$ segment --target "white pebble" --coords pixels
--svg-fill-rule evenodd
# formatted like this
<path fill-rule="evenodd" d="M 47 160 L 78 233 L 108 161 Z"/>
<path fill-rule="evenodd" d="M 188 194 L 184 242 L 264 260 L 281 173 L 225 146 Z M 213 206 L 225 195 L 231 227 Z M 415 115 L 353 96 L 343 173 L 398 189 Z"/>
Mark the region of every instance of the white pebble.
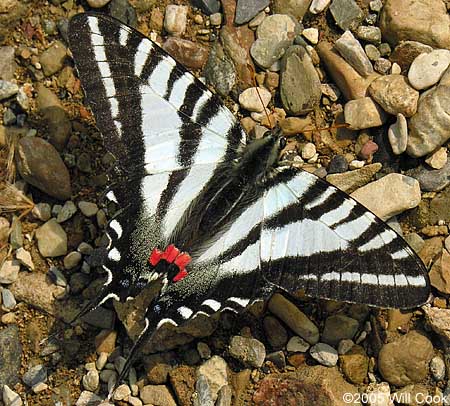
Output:
<path fill-rule="evenodd" d="M 418 90 L 422 90 L 430 87 L 436 84 L 440 79 L 450 64 L 450 51 L 443 49 L 436 49 L 429 53 L 422 53 L 415 58 L 410 67 L 408 73 L 408 78 L 411 85 Z"/>
<path fill-rule="evenodd" d="M 314 144 L 312 143 L 306 143 L 303 147 L 301 152 L 301 156 L 304 160 L 308 160 L 314 157 L 316 153 L 316 148 Z"/>
<path fill-rule="evenodd" d="M 175 36 L 180 36 L 185 32 L 187 23 L 187 12 L 188 10 L 186 6 L 171 5 L 167 5 L 166 8 L 164 22 L 164 27 L 167 32 Z"/>
<path fill-rule="evenodd" d="M 318 362 L 323 365 L 331 367 L 336 365 L 338 360 L 338 354 L 336 350 L 328 344 L 322 343 L 318 343 L 311 347 L 310 351 L 310 355 Z"/>
<path fill-rule="evenodd" d="M 270 92 L 266 89 L 261 87 L 252 87 L 243 91 L 239 96 L 239 102 L 242 108 L 254 112 L 258 112 L 260 113 L 264 111 L 270 101 L 272 96 Z"/>
<path fill-rule="evenodd" d="M 365 164 L 365 161 L 355 160 L 354 160 L 349 163 L 349 169 L 353 170 L 362 168 Z"/>
<path fill-rule="evenodd" d="M 313 14 L 318 14 L 320 13 L 330 4 L 331 0 L 313 0 L 309 8 L 309 11 Z"/>
<path fill-rule="evenodd" d="M 302 35 L 311 43 L 315 45 L 316 44 L 318 43 L 319 37 L 319 31 L 315 28 L 307 28 L 302 31 Z"/>

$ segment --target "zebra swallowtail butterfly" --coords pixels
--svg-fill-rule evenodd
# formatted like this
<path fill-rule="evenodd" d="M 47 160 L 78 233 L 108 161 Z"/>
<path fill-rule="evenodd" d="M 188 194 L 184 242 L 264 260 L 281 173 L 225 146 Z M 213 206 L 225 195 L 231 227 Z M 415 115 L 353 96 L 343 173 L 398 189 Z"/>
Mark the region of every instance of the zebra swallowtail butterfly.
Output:
<path fill-rule="evenodd" d="M 70 47 L 88 100 L 108 150 L 118 158 L 107 197 L 122 208 L 107 226 L 108 252 L 103 267 L 109 277 L 99 295 L 82 310 L 82 315 L 109 299 L 122 300 L 135 295 L 155 277 L 164 282 L 160 295 L 152 302 L 145 314 L 146 325 L 132 350 L 122 377 L 140 346 L 165 323 L 179 325 L 201 313 L 209 315 L 227 309 L 239 312 L 256 299 L 264 299 L 277 289 L 292 292 L 301 289 L 309 296 L 390 308 L 412 308 L 427 302 L 430 291 L 428 276 L 424 265 L 402 238 L 381 220 L 343 192 L 312 174 L 292 168 L 276 168 L 277 159 L 285 140 L 277 134 L 268 132 L 265 137 L 246 145 L 244 132 L 230 111 L 204 85 L 153 42 L 136 31 L 108 16 L 96 14 L 78 14 L 70 21 L 69 34 Z"/>

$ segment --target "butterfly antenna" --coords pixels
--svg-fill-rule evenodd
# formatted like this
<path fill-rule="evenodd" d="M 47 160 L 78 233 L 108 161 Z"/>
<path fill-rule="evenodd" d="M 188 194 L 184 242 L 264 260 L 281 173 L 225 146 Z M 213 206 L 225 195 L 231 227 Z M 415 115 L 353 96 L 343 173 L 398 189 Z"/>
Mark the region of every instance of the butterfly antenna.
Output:
<path fill-rule="evenodd" d="M 273 126 L 270 116 L 266 107 L 267 106 L 265 106 L 258 88 L 258 85 L 256 81 L 256 74 L 255 70 L 253 66 L 249 64 L 247 64 L 247 65 L 249 69 L 252 73 L 252 77 L 257 94 L 262 106 L 263 106 L 263 109 L 268 121 L 270 128 L 273 128 Z"/>

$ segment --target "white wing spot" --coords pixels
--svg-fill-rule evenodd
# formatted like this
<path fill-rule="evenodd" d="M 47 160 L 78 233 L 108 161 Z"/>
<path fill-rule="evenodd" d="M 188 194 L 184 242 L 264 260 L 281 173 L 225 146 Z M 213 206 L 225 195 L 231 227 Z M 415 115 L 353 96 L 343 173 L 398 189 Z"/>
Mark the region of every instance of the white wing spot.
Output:
<path fill-rule="evenodd" d="M 236 297 L 231 297 L 226 300 L 239 304 L 237 305 L 239 305 L 243 307 L 246 307 L 248 304 L 250 300 L 249 299 L 245 299 Z"/>
<path fill-rule="evenodd" d="M 109 251 L 108 256 L 108 258 L 113 261 L 118 262 L 120 261 L 121 257 L 120 252 L 116 249 L 118 248 L 113 248 Z"/>
<path fill-rule="evenodd" d="M 169 318 L 165 318 L 161 320 L 160 321 L 157 325 L 156 329 L 159 329 L 162 325 L 167 323 L 170 324 L 175 325 L 173 326 L 178 326 L 178 324 L 173 320 Z"/>
<path fill-rule="evenodd" d="M 422 276 L 414 276 L 416 277 L 410 276 L 406 276 L 410 286 L 421 287 L 425 287 L 426 285 L 426 281 L 424 277 Z"/>
<path fill-rule="evenodd" d="M 143 39 L 140 43 L 137 49 L 135 56 L 134 64 L 135 68 L 135 74 L 136 76 L 140 76 L 142 72 L 148 57 L 153 48 L 152 44 L 149 40 L 145 39 Z"/>
<path fill-rule="evenodd" d="M 213 311 L 217 312 L 220 308 L 221 307 L 221 303 L 215 300 L 211 299 L 207 299 L 201 304 L 210 307 Z"/>
<path fill-rule="evenodd" d="M 109 225 L 115 232 L 120 240 L 121 237 L 123 232 L 123 230 L 120 224 L 117 220 L 116 221 L 115 219 L 111 221 Z"/>
<path fill-rule="evenodd" d="M 128 40 L 129 32 L 128 30 L 121 28 L 119 34 L 119 42 L 121 46 L 126 46 Z"/>
<path fill-rule="evenodd" d="M 109 191 L 106 195 L 106 196 L 108 200 L 113 202 L 117 204 L 118 202 L 115 195 L 113 191 Z"/>
<path fill-rule="evenodd" d="M 193 311 L 189 308 L 185 306 L 182 306 L 177 309 L 177 310 L 180 315 L 185 319 L 188 319 L 193 313 Z"/>
<path fill-rule="evenodd" d="M 395 252 L 391 254 L 392 259 L 397 260 L 407 258 L 411 255 L 410 254 L 406 249 L 402 249 L 400 250 Z"/>

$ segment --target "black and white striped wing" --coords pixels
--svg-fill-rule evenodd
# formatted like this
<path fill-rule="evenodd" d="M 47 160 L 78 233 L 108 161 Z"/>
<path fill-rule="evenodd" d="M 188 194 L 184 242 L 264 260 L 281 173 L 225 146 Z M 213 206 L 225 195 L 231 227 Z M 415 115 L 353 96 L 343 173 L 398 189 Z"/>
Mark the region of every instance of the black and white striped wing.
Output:
<path fill-rule="evenodd" d="M 163 246 L 171 237 L 192 201 L 200 195 L 206 186 L 223 167 L 235 159 L 245 134 L 229 110 L 199 81 L 152 41 L 127 26 L 108 16 L 97 14 L 80 14 L 73 17 L 70 22 L 69 35 L 70 45 L 88 101 L 96 118 L 97 125 L 104 137 L 106 147 L 117 157 L 118 173 L 107 197 L 118 202 L 123 211 L 110 225 L 108 232 L 112 240 L 108 257 L 109 266 L 136 272 L 146 267 L 146 255 L 156 246 Z"/>
<path fill-rule="evenodd" d="M 261 272 L 263 278 L 271 284 L 291 292 L 303 289 L 310 296 L 391 308 L 409 308 L 419 306 L 427 301 L 430 290 L 427 272 L 422 262 L 402 238 L 385 223 L 353 199 L 326 182 L 307 172 L 287 169 L 278 174 L 254 201 L 242 212 L 217 241 L 207 247 L 196 261 L 200 264 L 221 262 L 220 272 L 248 274 Z"/>

